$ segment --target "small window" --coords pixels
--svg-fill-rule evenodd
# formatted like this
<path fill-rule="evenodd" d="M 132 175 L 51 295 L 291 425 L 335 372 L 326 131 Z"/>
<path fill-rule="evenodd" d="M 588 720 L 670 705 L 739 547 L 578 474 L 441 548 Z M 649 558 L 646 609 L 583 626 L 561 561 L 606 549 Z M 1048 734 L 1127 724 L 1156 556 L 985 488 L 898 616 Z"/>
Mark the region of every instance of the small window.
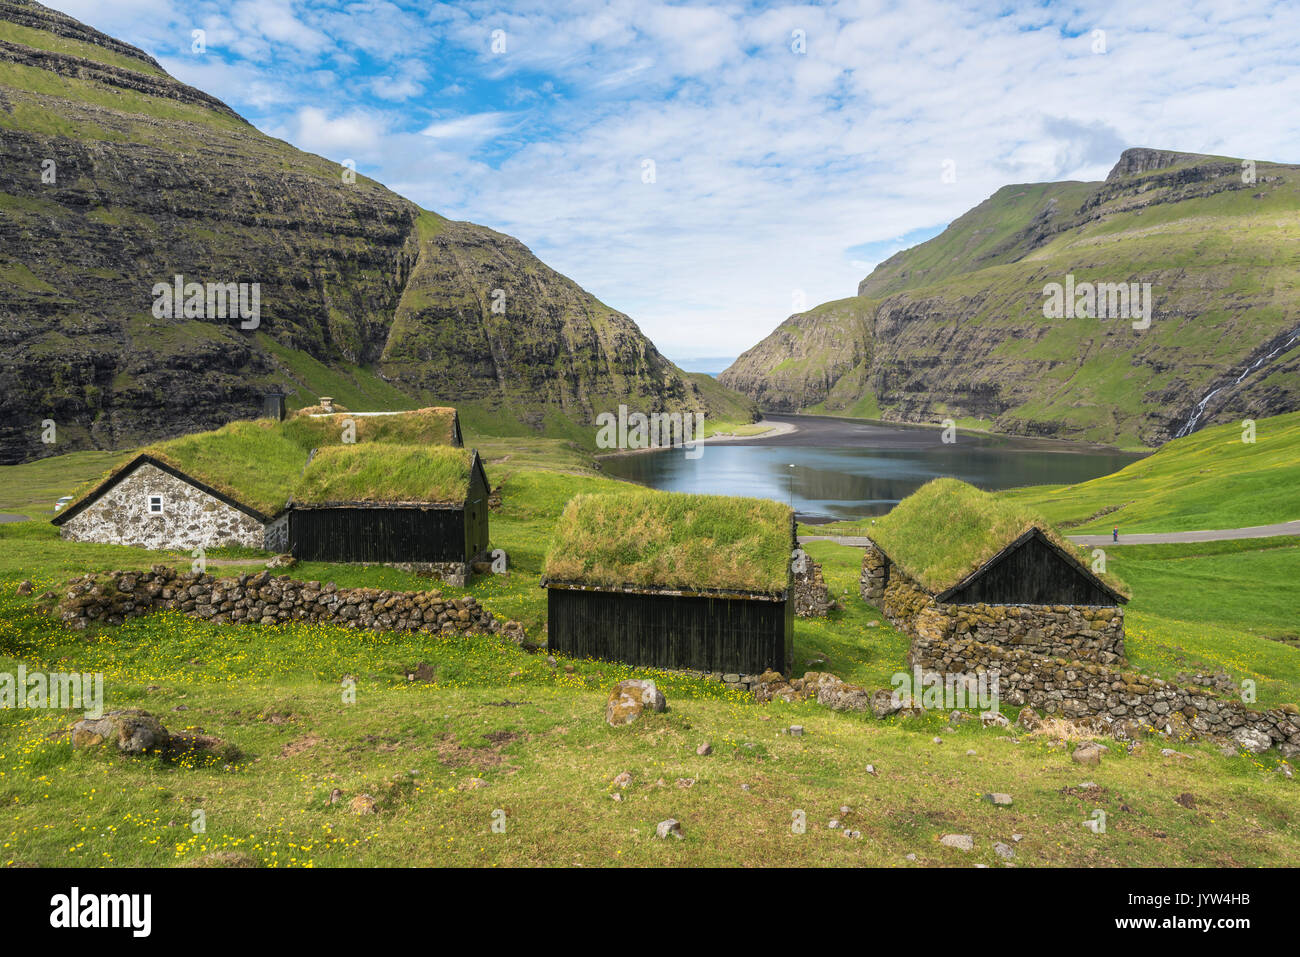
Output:
<path fill-rule="evenodd" d="M 160 495 L 150 495 L 148 498 L 148 510 L 150 514 L 163 514 L 163 497 Z"/>

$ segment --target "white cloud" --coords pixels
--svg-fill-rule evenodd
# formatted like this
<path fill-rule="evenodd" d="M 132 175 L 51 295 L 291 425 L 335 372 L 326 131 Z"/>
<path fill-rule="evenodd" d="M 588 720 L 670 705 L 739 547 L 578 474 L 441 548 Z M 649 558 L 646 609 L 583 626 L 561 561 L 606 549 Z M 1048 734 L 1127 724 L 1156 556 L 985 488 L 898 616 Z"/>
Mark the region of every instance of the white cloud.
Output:
<path fill-rule="evenodd" d="M 176 75 L 257 115 L 260 125 L 312 152 L 367 161 L 369 174 L 429 208 L 515 234 L 552 265 L 633 318 L 669 355 L 732 355 L 755 343 L 791 312 L 792 291 L 803 290 L 809 304 L 853 294 L 865 268 L 847 250 L 948 222 L 1007 183 L 1103 177 L 1123 146 L 1148 146 L 1296 162 L 1300 120 L 1286 105 L 1300 101 L 1300 23 L 1287 0 L 1192 0 L 1175 6 L 1159 0 L 1074 0 L 1062 5 L 1010 2 L 996 7 L 946 0 L 831 0 L 824 4 L 671 3 L 649 0 L 460 0 L 407 9 L 385 0 L 242 0 L 231 7 L 216 0 L 124 0 L 101 11 L 85 0 L 48 0 L 162 56 Z M 198 63 L 186 54 L 191 22 L 210 24 L 210 40 L 235 60 Z M 506 30 L 507 53 L 491 53 L 493 29 Z M 1106 54 L 1092 53 L 1092 30 L 1106 30 Z M 946 159 L 956 161 L 957 182 L 940 181 Z M 641 182 L 645 158 L 655 160 L 656 182 Z M 802 30 L 807 52 L 790 49 L 793 30 Z"/>

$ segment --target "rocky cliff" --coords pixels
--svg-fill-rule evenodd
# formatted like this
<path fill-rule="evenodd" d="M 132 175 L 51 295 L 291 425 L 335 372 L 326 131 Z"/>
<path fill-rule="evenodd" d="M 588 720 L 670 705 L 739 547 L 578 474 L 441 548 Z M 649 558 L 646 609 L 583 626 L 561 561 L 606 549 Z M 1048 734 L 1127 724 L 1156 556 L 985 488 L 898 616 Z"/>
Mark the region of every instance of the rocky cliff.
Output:
<path fill-rule="evenodd" d="M 291 406 L 310 404 L 324 391 L 354 409 L 453 403 L 474 429 L 594 436 L 594 416 L 623 402 L 648 411 L 699 410 L 731 419 L 751 416 L 750 402 L 685 375 L 663 357 L 631 321 L 540 262 L 517 240 L 480 226 L 446 220 L 335 164 L 262 134 L 221 102 L 172 78 L 147 54 L 34 2 L 0 0 L 0 462 L 10 463 L 85 447 L 126 447 L 253 415 L 268 389 L 287 388 Z M 252 284 L 258 284 L 258 317 L 223 312 L 206 284 L 244 284 L 250 314 Z M 203 295 L 162 316 L 157 289 L 179 277 L 205 286 Z"/>
<path fill-rule="evenodd" d="M 1300 308 L 1295 268 L 1300 262 L 1300 167 L 1147 149 L 1126 150 L 1104 182 L 1009 185 L 955 221 L 941 235 L 882 262 L 859 286 L 858 295 L 792 317 L 723 373 L 719 380 L 770 407 L 929 422 L 947 418 L 1004 432 L 1149 446 L 1210 423 L 1300 409 Z M 1046 290 L 1054 283 L 1078 291 L 1077 307 L 1056 318 L 1045 317 Z M 1103 315 L 1102 301 L 1119 306 L 1118 286 L 1138 292 L 1126 316 Z M 1134 309 L 1148 283 L 1153 314 L 1146 329 Z"/>

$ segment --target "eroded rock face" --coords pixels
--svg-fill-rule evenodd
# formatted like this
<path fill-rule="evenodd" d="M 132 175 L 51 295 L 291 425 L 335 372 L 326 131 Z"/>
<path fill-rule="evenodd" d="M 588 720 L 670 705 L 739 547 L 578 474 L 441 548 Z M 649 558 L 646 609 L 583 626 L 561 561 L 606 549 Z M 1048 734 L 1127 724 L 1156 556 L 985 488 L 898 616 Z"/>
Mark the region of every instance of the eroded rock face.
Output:
<path fill-rule="evenodd" d="M 934 423 L 948 417 L 982 419 L 998 432 L 1160 445 L 1187 423 L 1200 398 L 1219 388 L 1199 424 L 1263 417 L 1300 408 L 1300 360 L 1281 347 L 1297 330 L 1296 318 L 1286 314 L 1246 329 L 1247 317 L 1268 306 L 1284 265 L 1254 256 L 1276 242 L 1270 228 L 1250 223 L 1250 209 L 1222 202 L 1223 195 L 1292 204 L 1296 165 L 1257 163 L 1254 180 L 1248 182 L 1238 161 L 1151 149 L 1126 150 L 1105 182 L 1009 185 L 952 223 L 943 235 L 884 260 L 859 286 L 857 295 L 793 315 L 722 374 L 719 380 L 773 410 L 866 414 L 892 421 Z M 1151 283 L 1151 325 L 1138 332 L 1125 318 L 1049 319 L 1042 314 L 1044 284 L 1064 281 L 1067 274 L 1089 283 Z M 1151 219 L 1146 210 L 1174 206 L 1188 227 L 1166 234 L 1172 254 L 1135 271 L 1126 239 L 1141 243 Z M 1095 395 L 1119 385 L 1141 400 L 1111 407 L 1105 424 L 1095 420 Z M 1112 244 L 1081 259 L 1070 239 L 1104 223 Z M 1208 234 L 1233 239 L 1230 259 L 1197 257 L 1192 252 Z M 1238 385 L 1236 377 L 1265 355 L 1269 359 Z M 1045 383 L 1050 385 L 1053 411 L 1043 413 Z M 1192 325 L 1205 337 L 1192 345 L 1185 331 Z M 1061 255 L 1043 253 L 1055 241 Z"/>
<path fill-rule="evenodd" d="M 663 712 L 667 709 L 666 699 L 652 680 L 629 679 L 616 683 L 609 696 L 605 711 L 605 721 L 612 726 L 622 726 L 631 724 L 647 712 Z"/>
<path fill-rule="evenodd" d="M 744 400 L 701 387 L 665 359 L 632 322 L 541 262 L 519 241 L 478 225 L 444 220 L 363 177 L 348 178 L 341 167 L 264 135 L 215 98 L 173 79 L 148 55 L 43 6 L 0 0 L 0 19 L 90 44 L 86 56 L 55 53 L 18 42 L 0 42 L 0 60 L 34 71 L 31 84 L 0 82 L 0 109 L 10 117 L 0 141 L 0 193 L 12 198 L 0 220 L 0 241 L 18 282 L 6 283 L 6 335 L 0 343 L 0 464 L 90 447 L 131 447 L 256 416 L 265 392 L 285 388 L 312 394 L 282 357 L 317 359 L 328 366 L 371 369 L 357 380 L 361 393 L 376 396 L 396 390 L 425 401 L 507 403 L 539 430 L 548 412 L 586 423 L 622 402 L 647 411 L 750 409 Z M 260 284 L 259 323 L 207 315 L 155 318 L 153 287 L 180 274 L 186 282 Z M 45 445 L 33 424 L 50 416 L 58 425 L 58 444 Z M 54 159 L 56 179 L 42 183 L 43 160 Z M 492 308 L 497 289 L 503 291 L 504 312 Z"/>

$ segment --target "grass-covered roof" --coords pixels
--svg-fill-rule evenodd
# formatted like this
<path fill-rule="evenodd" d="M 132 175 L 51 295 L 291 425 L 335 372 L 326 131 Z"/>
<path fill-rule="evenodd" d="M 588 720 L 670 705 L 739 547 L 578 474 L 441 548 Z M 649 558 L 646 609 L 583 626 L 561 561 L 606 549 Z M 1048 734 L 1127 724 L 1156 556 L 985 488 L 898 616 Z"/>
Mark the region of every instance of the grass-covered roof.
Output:
<path fill-rule="evenodd" d="M 1037 528 L 1089 573 L 1093 573 L 1081 550 L 1065 539 L 1036 512 L 953 478 L 939 478 L 925 484 L 875 523 L 869 534 L 893 563 L 931 592 L 938 593 L 958 584 L 1030 529 Z M 1096 576 L 1121 594 L 1128 596 L 1127 586 L 1110 574 Z"/>
<path fill-rule="evenodd" d="M 391 413 L 372 413 L 338 412 L 328 415 L 296 414 L 283 423 L 283 429 L 307 449 L 342 444 L 342 436 L 349 421 L 357 442 L 375 442 L 402 445 L 454 445 L 458 436 L 456 425 L 457 409 L 449 407 L 429 407 L 411 411 Z"/>
<path fill-rule="evenodd" d="M 446 446 L 414 446 L 369 442 L 320 448 L 294 485 L 293 498 L 296 504 L 322 504 L 360 502 L 392 503 L 463 504 L 467 498 L 473 459 L 473 451 Z"/>
<path fill-rule="evenodd" d="M 298 414 L 282 422 L 268 419 L 234 421 L 218 429 L 158 442 L 142 451 L 240 503 L 269 517 L 284 509 L 314 449 L 319 449 L 317 460 L 329 448 L 365 448 L 371 446 L 408 445 L 424 449 L 450 445 L 456 434 L 456 409 L 437 407 L 380 415 L 348 413 L 316 417 Z M 409 462 L 385 487 L 392 491 L 409 493 L 408 501 L 437 501 L 426 497 L 432 489 L 436 495 L 447 479 L 440 470 L 421 480 L 408 470 Z M 81 490 L 69 509 L 93 494 L 108 475 Z M 346 437 L 355 438 L 355 444 L 344 445 L 346 419 L 353 424 Z"/>
<path fill-rule="evenodd" d="M 627 492 L 576 495 L 567 505 L 557 525 L 543 571 L 548 580 L 614 587 L 655 587 L 688 590 L 730 590 L 774 594 L 786 591 L 791 553 L 791 510 L 782 504 L 762 499 L 633 490 Z"/>

